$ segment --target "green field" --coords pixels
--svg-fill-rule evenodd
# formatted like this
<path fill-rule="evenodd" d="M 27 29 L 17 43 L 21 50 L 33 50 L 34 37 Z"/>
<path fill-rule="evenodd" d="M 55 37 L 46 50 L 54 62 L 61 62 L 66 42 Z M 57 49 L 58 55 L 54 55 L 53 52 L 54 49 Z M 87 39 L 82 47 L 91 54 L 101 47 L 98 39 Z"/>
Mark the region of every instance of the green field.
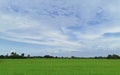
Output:
<path fill-rule="evenodd" d="M 94 59 L 0 59 L 0 75 L 120 75 L 120 60 L 116 60 Z"/>

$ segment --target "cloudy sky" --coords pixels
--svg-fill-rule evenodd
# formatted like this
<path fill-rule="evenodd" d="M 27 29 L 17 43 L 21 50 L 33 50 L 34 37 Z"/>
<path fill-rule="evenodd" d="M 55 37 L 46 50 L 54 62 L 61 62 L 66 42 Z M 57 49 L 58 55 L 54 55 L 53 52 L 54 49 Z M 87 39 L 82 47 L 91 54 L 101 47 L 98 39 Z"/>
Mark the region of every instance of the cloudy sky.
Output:
<path fill-rule="evenodd" d="M 10 51 L 15 51 L 19 53 L 20 53 L 24 52 L 25 54 L 38 55 L 43 55 L 47 54 L 61 56 L 72 56 L 70 55 L 79 56 L 104 56 L 108 54 L 120 54 L 120 0 L 0 0 L 0 54 L 6 54 L 12 52 Z"/>

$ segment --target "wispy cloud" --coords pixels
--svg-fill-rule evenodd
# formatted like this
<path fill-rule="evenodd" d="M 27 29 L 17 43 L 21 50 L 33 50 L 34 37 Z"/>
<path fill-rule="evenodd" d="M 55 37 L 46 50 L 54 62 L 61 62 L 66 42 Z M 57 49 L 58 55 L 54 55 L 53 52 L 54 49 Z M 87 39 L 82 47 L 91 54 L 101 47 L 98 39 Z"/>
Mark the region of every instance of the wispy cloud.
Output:
<path fill-rule="evenodd" d="M 94 50 L 102 49 L 113 48 L 119 48 L 120 40 L 118 37 L 120 34 L 117 34 L 117 37 L 115 33 L 120 33 L 120 23 L 119 21 L 120 17 L 119 13 L 120 13 L 119 7 L 120 5 L 120 1 L 118 0 L 114 1 L 110 0 L 101 1 L 103 0 L 91 0 L 93 1 L 85 0 L 73 0 L 75 1 L 69 0 L 50 0 L 52 1 L 46 0 L 47 1 L 41 0 L 36 0 L 32 1 L 26 0 L 25 1 L 19 0 L 6 0 L 2 1 L 2 0 L 0 2 L 0 38 L 3 39 L 19 42 L 29 43 L 33 44 L 51 46 L 55 47 L 55 52 L 59 52 L 58 48 L 59 48 L 63 51 L 89 51 L 87 52 Z M 115 35 L 114 37 L 108 36 L 107 33 L 112 34 L 110 35 Z M 51 48 L 47 47 L 47 52 L 50 50 L 52 52 Z M 115 39 L 117 40 L 115 42 L 114 38 Z M 110 37 L 112 38 L 107 38 Z"/>

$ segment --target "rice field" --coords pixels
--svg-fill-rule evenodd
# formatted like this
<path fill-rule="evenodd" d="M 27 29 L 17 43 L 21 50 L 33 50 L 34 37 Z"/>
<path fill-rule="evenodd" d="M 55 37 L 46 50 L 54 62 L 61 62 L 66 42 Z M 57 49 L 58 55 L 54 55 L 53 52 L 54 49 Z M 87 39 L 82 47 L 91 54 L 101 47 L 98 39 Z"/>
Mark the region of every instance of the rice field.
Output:
<path fill-rule="evenodd" d="M 115 60 L 99 59 L 0 59 L 0 75 L 120 75 L 120 60 Z"/>

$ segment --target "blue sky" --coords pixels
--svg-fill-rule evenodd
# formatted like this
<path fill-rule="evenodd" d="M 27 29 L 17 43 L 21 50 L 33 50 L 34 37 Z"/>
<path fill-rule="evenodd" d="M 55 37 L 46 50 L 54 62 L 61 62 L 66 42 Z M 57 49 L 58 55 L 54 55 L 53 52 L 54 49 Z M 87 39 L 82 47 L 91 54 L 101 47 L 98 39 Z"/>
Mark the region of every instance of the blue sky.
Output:
<path fill-rule="evenodd" d="M 104 56 L 108 54 L 114 54 L 112 53 L 120 54 L 120 4 L 120 0 L 0 0 L 0 54 L 6 54 L 12 52 L 10 51 L 15 51 L 19 53 L 22 53 L 34 55 L 46 55 L 46 54 L 58 56 L 72 56 L 70 55 L 79 56 Z"/>

